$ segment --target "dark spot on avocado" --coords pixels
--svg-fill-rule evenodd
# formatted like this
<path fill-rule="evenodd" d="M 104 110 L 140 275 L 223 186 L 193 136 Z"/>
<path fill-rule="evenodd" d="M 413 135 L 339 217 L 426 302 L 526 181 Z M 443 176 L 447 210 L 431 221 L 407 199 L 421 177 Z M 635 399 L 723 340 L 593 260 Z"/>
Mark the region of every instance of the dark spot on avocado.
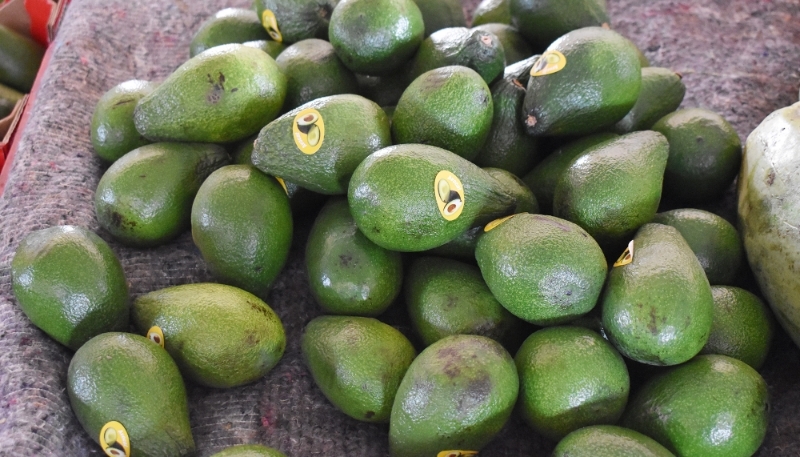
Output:
<path fill-rule="evenodd" d="M 461 373 L 460 367 L 461 363 L 461 355 L 457 349 L 452 347 L 447 347 L 437 351 L 437 357 L 443 361 L 443 373 L 449 377 L 447 378 L 453 379 Z"/>
<path fill-rule="evenodd" d="M 351 255 L 343 254 L 339 255 L 340 260 L 340 264 L 344 267 L 348 267 L 350 266 L 353 259 Z"/>
<path fill-rule="evenodd" d="M 320 7 L 318 10 L 318 15 L 321 19 L 325 20 L 329 19 L 332 13 L 332 9 L 331 5 L 326 3 L 327 4 L 320 5 Z"/>
<path fill-rule="evenodd" d="M 484 45 L 488 46 L 492 46 L 492 43 L 493 41 L 490 35 L 483 35 L 480 39 L 480 40 Z"/>
<path fill-rule="evenodd" d="M 139 175 L 140 178 L 146 178 L 146 175 Z"/>
<path fill-rule="evenodd" d="M 219 79 L 218 77 L 220 87 L 224 90 L 224 86 L 225 78 L 224 74 L 220 72 L 219 75 Z"/>
<path fill-rule="evenodd" d="M 250 332 L 248 332 L 245 338 L 245 343 L 250 346 L 254 346 L 258 344 L 260 341 L 260 339 L 257 334 Z"/>
<path fill-rule="evenodd" d="M 233 93 L 238 91 L 238 88 L 233 88 L 232 90 L 231 88 L 231 93 Z"/>
<path fill-rule="evenodd" d="M 454 307 L 458 304 L 458 298 L 454 296 L 448 294 L 447 299 L 446 306 L 449 310 L 450 309 Z"/>
<path fill-rule="evenodd" d="M 524 90 L 525 90 L 525 88 L 518 79 L 514 78 L 513 80 L 512 78 L 512 83 L 516 86 Z"/>
<path fill-rule="evenodd" d="M 657 321 L 657 317 L 655 308 L 651 307 L 649 312 L 650 318 L 650 322 L 649 322 L 647 327 L 649 332 L 654 335 L 657 335 L 658 333 Z"/>
<path fill-rule="evenodd" d="M 111 221 L 112 225 L 120 228 L 126 226 L 129 228 L 134 228 L 137 224 L 135 221 L 127 220 L 121 213 L 114 211 L 111 214 Z"/>
<path fill-rule="evenodd" d="M 698 136 L 698 138 L 697 136 L 695 140 L 696 142 L 697 143 L 702 143 L 704 142 L 704 138 L 702 136 Z"/>
<path fill-rule="evenodd" d="M 258 273 L 260 273 L 262 271 L 263 267 L 262 266 L 258 266 L 255 268 L 255 272 Z"/>
<path fill-rule="evenodd" d="M 485 403 L 491 392 L 492 384 L 490 377 L 487 372 L 481 372 L 479 376 L 474 379 L 469 380 L 464 391 L 464 396 L 458 400 L 457 410 L 460 412 L 467 412 L 479 408 Z"/>
<path fill-rule="evenodd" d="M 771 169 L 767 177 L 766 182 L 767 185 L 770 186 L 774 183 L 775 175 L 775 174 L 774 170 Z"/>
<path fill-rule="evenodd" d="M 224 74 L 220 72 L 217 81 L 209 74 L 207 74 L 207 80 L 211 87 L 208 92 L 206 96 L 206 100 L 211 104 L 215 104 L 219 102 L 224 92 L 224 85 L 225 79 Z"/>
<path fill-rule="evenodd" d="M 268 315 L 267 310 L 261 306 L 257 303 L 251 301 L 247 301 L 248 305 L 250 305 L 251 309 L 252 309 L 261 313 L 266 316 Z"/>
<path fill-rule="evenodd" d="M 377 227 L 373 227 L 373 231 L 376 233 L 381 233 L 380 228 L 376 226 Z"/>
<path fill-rule="evenodd" d="M 115 103 L 113 106 L 118 106 L 127 104 L 138 101 L 136 99 L 128 98 L 124 99 L 123 99 Z"/>
<path fill-rule="evenodd" d="M 365 418 L 367 419 L 371 419 L 375 414 L 375 412 L 373 411 L 367 411 L 365 414 Z"/>

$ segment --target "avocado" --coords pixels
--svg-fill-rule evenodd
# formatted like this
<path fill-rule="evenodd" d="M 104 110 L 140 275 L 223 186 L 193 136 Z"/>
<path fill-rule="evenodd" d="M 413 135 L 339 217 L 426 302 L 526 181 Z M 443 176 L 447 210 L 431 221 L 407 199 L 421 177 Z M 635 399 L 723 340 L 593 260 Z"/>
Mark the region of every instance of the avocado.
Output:
<path fill-rule="evenodd" d="M 662 181 L 669 154 L 669 144 L 662 134 L 651 131 L 630 133 L 589 148 L 573 160 L 560 176 L 554 190 L 553 201 L 553 215 L 580 225 L 607 251 L 614 255 L 625 246 L 635 231 L 642 225 L 652 220 L 656 213 L 661 199 Z"/>
<path fill-rule="evenodd" d="M 163 348 L 144 337 L 130 333 L 108 332 L 94 337 L 78 349 L 69 365 L 66 383 L 67 391 L 72 409 L 85 431 L 105 450 L 109 448 L 117 452 L 109 455 L 126 455 L 146 457 L 194 455 L 195 445 L 191 431 L 185 386 L 175 362 Z"/>
<path fill-rule="evenodd" d="M 190 217 L 192 202 L 203 181 L 216 169 L 227 164 L 230 160 L 225 150 L 218 145 L 189 143 L 155 143 L 135 149 L 113 163 L 102 176 L 96 189 L 94 201 L 96 216 L 99 224 L 117 240 L 127 245 L 146 247 L 159 245 L 168 242 L 190 226 Z"/>
<path fill-rule="evenodd" d="M 285 454 L 275 449 L 256 444 L 251 444 L 249 445 L 236 445 L 225 449 L 212 455 L 211 457 L 286 457 Z"/>
<path fill-rule="evenodd" d="M 508 24 L 492 23 L 487 23 L 473 27 L 473 29 L 488 32 L 496 36 L 502 45 L 504 53 L 506 66 L 513 64 L 528 58 L 534 54 L 530 46 L 516 29 Z"/>
<path fill-rule="evenodd" d="M 561 36 L 579 28 L 608 25 L 609 19 L 605 0 L 509 0 L 511 22 L 535 48 L 543 49 Z"/>
<path fill-rule="evenodd" d="M 536 432 L 552 440 L 559 440 L 568 434 L 585 426 L 616 423 L 624 411 L 630 388 L 629 374 L 623 358 L 608 341 L 595 332 L 581 327 L 561 326 L 547 328 L 534 332 L 523 343 L 515 357 L 515 361 L 520 379 L 520 411 L 523 419 Z"/>
<path fill-rule="evenodd" d="M 287 79 L 287 92 L 282 111 L 288 111 L 306 103 L 321 97 L 340 94 L 356 93 L 358 89 L 357 82 L 353 73 L 344 66 L 337 56 L 332 45 L 324 40 L 314 38 L 300 41 L 286 48 L 275 61 Z"/>
<path fill-rule="evenodd" d="M 733 225 L 721 217 L 713 213 L 697 209 L 686 208 L 672 210 L 656 214 L 652 222 L 673 226 L 679 231 L 697 257 L 711 285 L 734 285 L 737 277 L 744 262 L 744 251 L 739 233 Z"/>
<path fill-rule="evenodd" d="M 510 213 L 515 203 L 512 197 L 503 193 L 503 186 L 482 169 L 453 153 L 437 147 L 418 144 L 405 144 L 386 148 L 372 154 L 361 163 L 353 174 L 348 191 L 348 200 L 353 217 L 362 233 L 375 243 L 387 249 L 402 251 L 424 251 L 444 244 L 475 225 L 483 224 L 493 219 Z"/>
<path fill-rule="evenodd" d="M 0 83 L 8 86 L 22 93 L 29 93 L 35 80 L 45 52 L 43 47 L 31 39 L 5 26 L 0 24 Z"/>
<path fill-rule="evenodd" d="M 505 63 L 505 55 L 502 44 L 498 38 L 489 32 L 476 29 L 468 29 L 464 27 L 452 27 L 440 30 L 432 34 L 421 43 L 417 52 L 409 66 L 409 76 L 412 80 L 433 69 L 450 66 L 464 66 L 476 71 L 484 80 L 489 85 L 502 74 Z"/>
<path fill-rule="evenodd" d="M 476 7 L 473 13 L 472 24 L 473 27 L 480 25 L 492 23 L 506 24 L 510 24 L 512 20 L 509 0 L 482 0 Z"/>
<path fill-rule="evenodd" d="M 424 38 L 425 28 L 422 12 L 413 0 L 342 0 L 333 11 L 331 17 L 328 38 L 343 63 L 353 72 L 374 75 L 382 75 L 389 74 L 401 68 L 414 54 Z"/>
<path fill-rule="evenodd" d="M 283 43 L 275 41 L 269 40 L 255 40 L 242 43 L 244 46 L 253 47 L 261 50 L 265 52 L 269 55 L 274 59 L 277 59 L 281 53 L 285 50 L 287 46 Z"/>
<path fill-rule="evenodd" d="M 346 193 L 351 175 L 357 166 L 370 154 L 391 144 L 391 135 L 388 118 L 383 110 L 377 104 L 358 95 L 346 94 L 319 98 L 285 114 L 261 130 L 255 143 L 252 159 L 253 164 L 263 172 L 288 180 L 315 192 L 332 195 Z"/>
<path fill-rule="evenodd" d="M 663 366 L 683 363 L 698 354 L 709 338 L 713 315 L 713 299 L 708 281 L 697 259 L 676 228 L 660 224 L 649 223 L 640 227 L 625 254 L 631 259 L 620 259 L 609 273 L 605 291 L 601 299 L 603 324 L 608 338 L 623 355 L 641 363 Z"/>
<path fill-rule="evenodd" d="M 414 359 L 399 387 L 391 412 L 389 434 L 390 455 L 394 457 L 428 457 L 438 455 L 444 450 L 480 451 L 503 427 L 511 415 L 519 390 L 519 380 L 513 359 L 500 344 L 491 339 L 476 335 L 451 335 L 429 346 Z"/>
<path fill-rule="evenodd" d="M 616 132 L 622 134 L 636 131 L 649 129 L 662 117 L 676 110 L 683 100 L 686 89 L 680 74 L 666 68 L 654 67 L 647 67 L 642 69 L 640 94 L 635 104 L 625 117 L 618 121 L 613 128 Z"/>
<path fill-rule="evenodd" d="M 313 38 L 328 39 L 329 25 L 332 12 L 340 0 L 253 0 L 253 7 L 272 40 L 289 45 L 302 40 Z"/>
<path fill-rule="evenodd" d="M 127 329 L 129 319 L 129 302 L 127 282 L 120 262 L 106 242 L 92 232 L 84 228 L 72 226 L 55 226 L 28 233 L 16 249 L 11 265 L 11 272 L 13 292 L 19 306 L 31 322 L 55 340 L 75 351 L 88 340 L 101 333 Z"/>
<path fill-rule="evenodd" d="M 425 28 L 424 36 L 427 37 L 439 30 L 451 27 L 464 27 L 466 24 L 461 0 L 414 0 L 421 11 Z"/>
<path fill-rule="evenodd" d="M 755 454 L 767 433 L 769 410 L 767 383 L 755 370 L 743 362 L 723 355 L 701 355 L 654 378 L 645 384 L 631 400 L 621 424 L 651 437 L 679 456 L 736 457 L 748 457 Z"/>
<path fill-rule="evenodd" d="M 217 12 L 197 29 L 190 43 L 190 58 L 210 48 L 224 44 L 241 43 L 257 40 L 266 40 L 271 39 L 262 25 L 259 17 L 252 9 L 238 8 L 226 8 Z"/>
<path fill-rule="evenodd" d="M 451 258 L 475 264 L 475 249 L 478 239 L 483 232 L 483 226 L 477 226 L 468 229 L 452 240 L 441 246 L 426 251 L 428 254 Z"/>
<path fill-rule="evenodd" d="M 186 378 L 204 386 L 220 388 L 228 388 L 250 383 L 262 377 L 272 369 L 282 357 L 286 344 L 284 328 L 279 318 L 269 306 L 257 297 L 243 290 L 227 285 L 208 283 L 197 283 L 169 287 L 151 292 L 136 298 L 132 308 L 132 321 L 140 333 L 149 335 L 154 326 L 159 328 L 163 346 L 172 357 Z"/>
<path fill-rule="evenodd" d="M 568 322 L 590 311 L 595 305 L 599 297 L 606 277 L 607 265 L 601 249 L 588 233 L 573 223 L 550 216 L 523 213 L 487 225 L 476 247 L 475 256 L 482 274 L 493 294 L 503 306 L 513 314 L 528 322 L 538 325 L 553 325 Z"/>
<path fill-rule="evenodd" d="M 396 107 L 392 124 L 392 133 L 395 144 L 417 143 L 440 147 L 456 154 L 468 160 L 475 158 L 486 140 L 492 125 L 493 109 L 491 93 L 487 85 L 477 72 L 462 66 L 447 66 L 429 71 L 416 78 L 403 93 Z"/>
<path fill-rule="evenodd" d="M 403 72 L 379 76 L 373 76 L 358 74 L 356 76 L 359 88 L 358 93 L 383 107 L 388 106 L 395 106 L 409 84 L 407 77 Z"/>
<path fill-rule="evenodd" d="M 152 142 L 144 137 L 137 131 L 134 122 L 134 111 L 139 100 L 152 92 L 157 85 L 148 81 L 136 80 L 130 80 L 119 84 L 108 91 L 102 96 L 95 107 L 91 123 L 91 140 L 94 151 L 106 162 L 113 162 L 134 149 Z"/>
<path fill-rule="evenodd" d="M 286 190 L 272 177 L 264 174 L 251 165 L 228 165 L 215 171 L 205 180 L 195 196 L 191 210 L 192 237 L 211 272 L 218 281 L 236 286 L 261 297 L 266 297 L 272 283 L 284 266 L 291 246 L 293 230 L 293 221 Z"/>
<path fill-rule="evenodd" d="M 0 119 L 4 118 L 12 113 L 17 104 L 25 95 L 0 83 Z"/>
<path fill-rule="evenodd" d="M 458 261 L 439 257 L 426 256 L 417 258 L 410 267 L 404 286 L 404 292 L 406 304 L 413 328 L 425 346 L 429 346 L 437 341 L 454 334 L 469 334 L 486 336 L 495 340 L 507 347 L 516 347 L 522 340 L 524 327 L 521 321 L 510 313 L 495 299 L 481 276 L 480 270 L 475 266 Z"/>
<path fill-rule="evenodd" d="M 526 125 L 528 133 L 535 136 L 574 136 L 590 134 L 612 126 L 626 115 L 633 107 L 638 99 L 641 85 L 641 71 L 637 47 L 619 33 L 600 27 L 586 27 L 567 33 L 550 45 L 532 70 L 523 107 L 522 120 Z"/>
<path fill-rule="evenodd" d="M 231 142 L 243 139 L 257 132 L 276 117 L 282 107 L 286 93 L 286 79 L 273 59 L 261 50 L 239 44 L 228 44 L 209 49 L 193 57 L 180 66 L 158 87 L 138 102 L 134 112 L 135 127 L 143 136 L 154 141 L 206 142 L 212 143 Z"/>
<path fill-rule="evenodd" d="M 361 421 L 383 423 L 388 422 L 398 388 L 407 370 L 416 356 L 416 352 L 409 340 L 396 329 L 373 318 L 346 316 L 320 316 L 308 323 L 303 333 L 301 344 L 303 359 L 316 384 L 331 403 L 347 415 Z"/>
<path fill-rule="evenodd" d="M 343 197 L 332 197 L 319 213 L 311 229 L 306 246 L 305 258 L 309 287 L 316 300 L 326 313 L 365 316 L 377 316 L 389 307 L 400 292 L 403 281 L 403 268 L 401 255 L 378 246 L 363 235 L 358 229 L 348 207 L 347 199 Z"/>
<path fill-rule="evenodd" d="M 582 428 L 571 433 L 560 441 L 553 452 L 552 457 L 676 457 L 672 453 L 653 439 L 634 430 L 612 425 L 596 425 Z"/>
<path fill-rule="evenodd" d="M 618 137 L 619 135 L 607 132 L 590 135 L 571 141 L 557 149 L 548 155 L 536 166 L 522 178 L 534 194 L 540 206 L 541 212 L 545 214 L 552 214 L 554 191 L 559 180 L 574 159 L 595 146 Z"/>
<path fill-rule="evenodd" d="M 506 194 L 512 197 L 517 202 L 512 211 L 514 213 L 539 213 L 539 205 L 533 193 L 522 180 L 511 172 L 498 168 L 485 167 L 484 170 L 504 186 Z"/>

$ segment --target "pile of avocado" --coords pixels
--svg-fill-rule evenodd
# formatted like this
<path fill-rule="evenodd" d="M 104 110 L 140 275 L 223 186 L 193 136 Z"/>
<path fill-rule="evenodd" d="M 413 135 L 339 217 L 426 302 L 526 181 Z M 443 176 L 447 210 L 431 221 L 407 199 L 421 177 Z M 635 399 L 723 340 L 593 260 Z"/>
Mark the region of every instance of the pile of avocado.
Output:
<path fill-rule="evenodd" d="M 514 414 L 555 445 L 554 456 L 753 456 L 768 429 L 767 385 L 758 372 L 770 348 L 775 325 L 770 310 L 758 296 L 740 287 L 746 266 L 740 234 L 725 218 L 699 208 L 720 198 L 738 174 L 743 152 L 737 132 L 719 114 L 700 108 L 678 109 L 686 90 L 679 73 L 651 66 L 632 42 L 610 28 L 604 0 L 483 0 L 469 29 L 458 0 L 255 0 L 252 10 L 227 8 L 205 21 L 192 39 L 188 60 L 162 82 L 131 80 L 111 88 L 97 103 L 90 131 L 93 148 L 108 165 L 95 192 L 96 217 L 105 233 L 119 243 L 143 249 L 166 245 L 187 229 L 217 283 L 177 285 L 138 296 L 131 305 L 122 264 L 101 237 L 81 227 L 50 227 L 30 234 L 20 243 L 11 267 L 17 302 L 34 324 L 74 352 L 66 387 L 77 419 L 108 456 L 190 455 L 194 450 L 183 380 L 214 388 L 231 388 L 259 380 L 280 361 L 287 343 L 282 322 L 265 301 L 290 252 L 296 221 L 313 221 L 304 249 L 308 283 L 321 315 L 307 323 L 301 342 L 303 360 L 321 392 L 343 413 L 360 421 L 386 423 L 392 457 L 453 457 L 478 455 Z M 226 449 L 215 456 L 281 456 L 278 450 L 252 445 Z M 409 326 L 396 326 L 397 305 Z"/>

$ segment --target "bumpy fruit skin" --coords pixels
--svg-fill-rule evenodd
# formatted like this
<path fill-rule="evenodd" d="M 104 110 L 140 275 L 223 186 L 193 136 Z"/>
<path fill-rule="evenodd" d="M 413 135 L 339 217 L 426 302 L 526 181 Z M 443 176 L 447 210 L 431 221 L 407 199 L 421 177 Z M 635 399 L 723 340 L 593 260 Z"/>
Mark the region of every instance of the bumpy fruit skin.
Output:
<path fill-rule="evenodd" d="M 311 321 L 304 331 L 301 342 L 303 358 L 317 385 L 329 401 L 347 415 L 361 421 L 382 423 L 388 422 L 398 388 L 406 372 L 416 355 L 416 351 L 408 339 L 396 329 L 373 318 L 345 316 L 321 316 Z"/>
<path fill-rule="evenodd" d="M 96 105 L 91 124 L 91 139 L 94 151 L 107 162 L 113 162 L 132 150 L 150 143 L 150 141 L 143 137 L 136 129 L 133 118 L 134 110 L 139 100 L 152 92 L 157 85 L 147 81 L 131 80 L 122 83 L 112 88 L 102 96 Z"/>
<path fill-rule="evenodd" d="M 422 74 L 434 69 L 449 66 L 462 66 L 472 69 L 481 76 L 487 84 L 491 84 L 497 77 L 503 74 L 505 63 L 505 53 L 501 41 L 491 32 L 478 29 L 468 29 L 464 27 L 452 27 L 437 31 L 422 42 L 413 60 L 409 65 L 409 74 L 412 79 L 416 79 Z"/>
<path fill-rule="evenodd" d="M 117 421 L 125 427 L 130 439 L 131 457 L 185 456 L 193 454 L 195 446 L 190 427 L 186 391 L 178 368 L 168 353 L 158 345 L 141 336 L 127 333 L 112 332 L 99 335 L 86 343 L 76 352 L 70 363 L 67 375 L 67 390 L 72 408 L 79 421 L 91 438 L 97 442 L 102 428 L 108 421 Z"/>
<path fill-rule="evenodd" d="M 553 440 L 558 440 L 575 430 L 588 425 L 616 423 L 622 414 L 626 404 L 630 388 L 630 381 L 625 362 L 613 346 L 596 333 L 586 328 L 565 326 L 542 329 L 528 337 L 517 352 L 515 360 L 520 378 L 520 410 L 526 423 L 539 433 Z"/>
<path fill-rule="evenodd" d="M 553 452 L 553 457 L 675 457 L 672 453 L 653 439 L 633 430 L 612 425 L 599 425 L 585 427 L 569 434 L 560 441 Z"/>
<path fill-rule="evenodd" d="M 128 327 L 129 315 L 128 286 L 120 262 L 105 241 L 84 228 L 71 226 L 56 226 L 30 233 L 21 242 L 11 263 L 11 272 L 14 295 L 20 307 L 33 323 L 58 342 L 72 349 L 76 350 L 87 341 L 100 333 L 123 330 Z"/>
<path fill-rule="evenodd" d="M 751 133 L 747 140 L 741 170 L 738 181 L 738 219 L 747 258 L 763 294 L 775 313 L 776 318 L 796 344 L 800 345 L 800 294 L 796 293 L 800 285 L 800 277 L 793 272 L 800 257 L 800 236 L 797 229 L 800 225 L 800 186 L 794 173 L 800 165 L 800 102 L 773 112 Z"/>
<path fill-rule="evenodd" d="M 474 335 L 454 335 L 438 341 L 424 350 L 412 363 L 398 390 L 391 413 L 389 436 L 390 454 L 394 457 L 432 457 L 444 450 L 467 450 L 478 451 L 498 433 L 508 420 L 517 399 L 519 381 L 513 359 L 500 344 L 488 338 Z"/>
<path fill-rule="evenodd" d="M 622 421 L 622 425 L 633 429 L 653 438 L 677 455 L 686 456 L 729 457 L 749 457 L 755 453 L 763 441 L 768 426 L 768 394 L 766 382 L 753 368 L 741 361 L 722 355 L 701 355 L 648 381 L 631 400 Z"/>
<path fill-rule="evenodd" d="M 285 454 L 275 449 L 260 445 L 254 444 L 256 445 L 239 445 L 230 447 L 212 455 L 211 457 L 286 457 Z"/>

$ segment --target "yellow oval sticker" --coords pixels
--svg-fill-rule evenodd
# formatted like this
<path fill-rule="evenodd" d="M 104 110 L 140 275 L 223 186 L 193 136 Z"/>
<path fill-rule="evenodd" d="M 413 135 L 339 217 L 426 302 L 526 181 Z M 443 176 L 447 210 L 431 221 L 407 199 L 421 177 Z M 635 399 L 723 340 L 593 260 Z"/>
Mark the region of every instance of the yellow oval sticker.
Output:
<path fill-rule="evenodd" d="M 130 457 L 130 440 L 126 430 L 122 424 L 116 421 L 110 421 L 103 426 L 100 432 L 99 441 L 102 449 L 107 456 L 114 457 Z"/>
<path fill-rule="evenodd" d="M 165 343 L 165 339 L 162 331 L 159 326 L 152 326 L 148 331 L 146 337 L 163 348 Z"/>
<path fill-rule="evenodd" d="M 289 195 L 288 189 L 283 179 L 279 177 L 275 177 L 276 181 L 277 180 L 284 190 L 287 196 Z"/>
<path fill-rule="evenodd" d="M 478 451 L 453 450 L 448 450 L 446 451 L 442 451 L 437 454 L 437 457 L 470 457 L 478 455 Z"/>
<path fill-rule="evenodd" d="M 634 253 L 634 242 L 635 241 L 631 240 L 626 248 L 618 259 L 613 265 L 613 267 L 617 267 L 627 265 L 631 263 L 633 259 Z"/>
<path fill-rule="evenodd" d="M 267 9 L 263 11 L 261 19 L 262 21 L 262 25 L 272 39 L 277 42 L 282 42 L 283 38 L 278 25 L 277 20 L 274 14 L 271 10 Z"/>
<path fill-rule="evenodd" d="M 325 130 L 324 122 L 320 113 L 316 110 L 312 108 L 301 110 L 295 117 L 292 125 L 293 133 L 293 137 L 296 145 L 304 154 L 311 155 L 316 153 L 320 148 L 324 142 Z"/>
<path fill-rule="evenodd" d="M 542 76 L 555 73 L 563 69 L 566 64 L 566 57 L 561 52 L 554 50 L 544 52 L 533 66 L 530 73 L 531 76 Z"/>
<path fill-rule="evenodd" d="M 464 190 L 461 181 L 452 173 L 446 170 L 442 170 L 436 176 L 434 182 L 434 192 L 437 205 L 440 212 L 443 218 L 448 221 L 452 221 L 458 218 L 462 212 L 464 204 Z"/>
<path fill-rule="evenodd" d="M 504 222 L 517 215 L 518 214 L 515 214 L 497 219 L 490 222 L 484 227 L 484 232 L 488 232 L 492 230 Z"/>

